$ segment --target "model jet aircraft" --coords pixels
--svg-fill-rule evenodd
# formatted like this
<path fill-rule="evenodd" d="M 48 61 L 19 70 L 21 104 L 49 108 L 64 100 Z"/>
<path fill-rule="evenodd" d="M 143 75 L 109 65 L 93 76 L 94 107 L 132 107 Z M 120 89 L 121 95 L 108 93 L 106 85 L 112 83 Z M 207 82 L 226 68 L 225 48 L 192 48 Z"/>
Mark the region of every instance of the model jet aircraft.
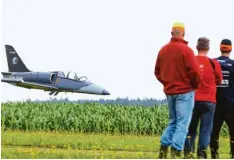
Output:
<path fill-rule="evenodd" d="M 68 73 L 66 77 L 62 71 L 40 72 L 34 72 L 29 70 L 25 65 L 13 47 L 9 45 L 5 45 L 7 59 L 9 72 L 1 72 L 3 76 L 3 77 L 0 82 L 6 82 L 6 83 L 20 87 L 31 89 L 37 89 L 47 91 L 49 91 L 49 95 L 53 95 L 54 94 L 55 96 L 60 92 L 84 93 L 85 94 L 108 95 L 111 95 L 108 91 L 101 87 L 87 80 L 86 76 L 78 77 L 76 73 L 72 78 L 71 75 L 72 71 Z"/>

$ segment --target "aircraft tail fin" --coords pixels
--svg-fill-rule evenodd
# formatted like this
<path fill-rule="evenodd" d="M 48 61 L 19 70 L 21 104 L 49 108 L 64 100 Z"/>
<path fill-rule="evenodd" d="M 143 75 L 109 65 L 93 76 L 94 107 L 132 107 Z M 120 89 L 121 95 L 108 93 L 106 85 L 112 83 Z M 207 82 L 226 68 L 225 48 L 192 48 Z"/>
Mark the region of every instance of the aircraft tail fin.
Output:
<path fill-rule="evenodd" d="M 5 45 L 7 59 L 9 72 L 30 72 L 30 70 L 26 67 L 24 63 L 21 59 L 20 57 L 12 46 L 8 45 Z"/>

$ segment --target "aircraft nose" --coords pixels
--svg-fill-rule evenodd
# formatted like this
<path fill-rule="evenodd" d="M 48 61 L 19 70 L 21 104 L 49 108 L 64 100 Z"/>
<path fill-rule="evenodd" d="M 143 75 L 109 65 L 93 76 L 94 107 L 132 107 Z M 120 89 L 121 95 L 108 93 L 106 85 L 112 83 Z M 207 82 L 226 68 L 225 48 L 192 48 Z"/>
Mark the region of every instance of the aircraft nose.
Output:
<path fill-rule="evenodd" d="M 84 93 L 94 94 L 99 95 L 110 95 L 110 93 L 105 89 L 100 86 L 97 85 L 92 83 L 93 84 L 89 84 L 78 89 L 77 92 Z"/>
<path fill-rule="evenodd" d="M 105 89 L 102 91 L 102 95 L 110 95 L 110 93 L 106 90 Z"/>

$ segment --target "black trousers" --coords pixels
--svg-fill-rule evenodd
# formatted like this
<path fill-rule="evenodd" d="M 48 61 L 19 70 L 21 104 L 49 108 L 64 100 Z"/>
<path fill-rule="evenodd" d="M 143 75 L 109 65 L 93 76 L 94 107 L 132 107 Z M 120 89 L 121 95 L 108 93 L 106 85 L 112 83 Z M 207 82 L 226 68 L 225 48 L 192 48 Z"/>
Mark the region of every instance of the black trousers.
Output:
<path fill-rule="evenodd" d="M 201 122 L 200 124 L 199 135 L 197 154 L 198 157 L 207 158 L 206 150 L 209 145 L 210 141 L 210 136 L 213 126 L 212 128 L 213 123 L 213 119 L 215 111 L 216 104 L 211 102 L 202 102 L 196 101 L 194 106 L 192 118 L 190 124 L 189 129 L 185 143 L 184 149 L 185 157 L 187 157 L 190 152 L 194 152 L 195 150 L 195 142 L 198 125 L 199 121 Z"/>
<path fill-rule="evenodd" d="M 234 106 L 233 102 L 232 102 L 228 100 L 223 97 L 218 97 L 217 100 L 216 109 L 213 122 L 213 129 L 211 135 L 210 147 L 211 151 L 211 155 L 213 159 L 218 158 L 219 141 L 219 137 L 220 131 L 224 122 L 226 122 L 227 125 L 229 129 L 230 138 L 231 156 L 233 159 L 234 157 Z"/>

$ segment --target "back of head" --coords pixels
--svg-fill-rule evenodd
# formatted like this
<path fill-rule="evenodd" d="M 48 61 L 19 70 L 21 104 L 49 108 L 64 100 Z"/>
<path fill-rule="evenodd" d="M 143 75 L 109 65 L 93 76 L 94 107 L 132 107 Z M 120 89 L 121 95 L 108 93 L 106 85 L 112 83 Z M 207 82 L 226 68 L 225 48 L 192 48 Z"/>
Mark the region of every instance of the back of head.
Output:
<path fill-rule="evenodd" d="M 199 53 L 200 52 L 207 52 L 210 48 L 210 40 L 208 38 L 204 37 L 200 37 L 197 42 L 197 46 L 196 47 Z"/>
<path fill-rule="evenodd" d="M 171 33 L 173 37 L 183 38 L 185 34 L 185 28 L 183 23 L 177 22 L 173 24 L 172 28 L 172 32 Z"/>
<path fill-rule="evenodd" d="M 223 39 L 221 42 L 220 46 L 220 50 L 222 54 L 230 54 L 230 53 L 232 50 L 232 44 L 231 40 L 227 39 Z"/>

